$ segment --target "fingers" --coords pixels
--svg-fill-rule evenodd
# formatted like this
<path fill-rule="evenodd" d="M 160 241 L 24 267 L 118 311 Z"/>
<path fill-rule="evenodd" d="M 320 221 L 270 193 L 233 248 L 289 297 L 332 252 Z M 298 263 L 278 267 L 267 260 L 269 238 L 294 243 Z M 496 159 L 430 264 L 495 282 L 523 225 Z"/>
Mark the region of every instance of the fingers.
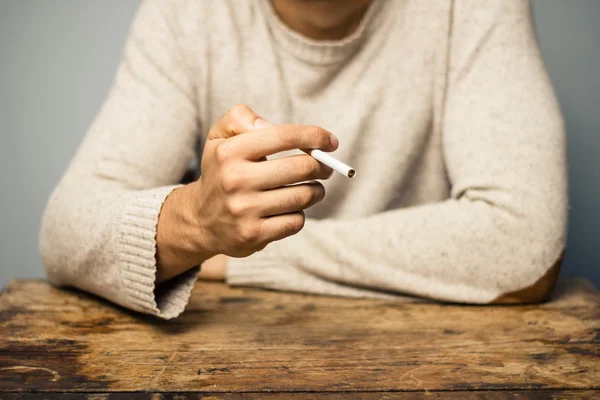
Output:
<path fill-rule="evenodd" d="M 283 151 L 297 149 L 320 149 L 328 152 L 336 150 L 339 143 L 337 138 L 333 134 L 322 128 L 314 126 L 292 125 L 279 125 L 251 132 L 238 136 L 233 140 L 229 141 L 228 147 L 236 156 L 245 158 L 249 160 L 257 160 L 270 155 Z"/>
<path fill-rule="evenodd" d="M 248 168 L 248 173 L 253 175 L 253 179 L 248 180 L 254 188 L 261 189 L 271 189 L 306 181 L 321 179 L 327 179 L 332 175 L 333 171 L 331 168 L 321 163 L 312 157 L 307 155 L 297 155 L 269 161 L 265 161 L 257 163 Z"/>
<path fill-rule="evenodd" d="M 283 239 L 299 232 L 303 228 L 305 221 L 305 217 L 302 211 L 301 211 L 275 216 L 264 219 L 261 226 L 261 233 L 267 241 L 265 242 L 270 242 Z"/>
<path fill-rule="evenodd" d="M 230 109 L 227 113 L 216 122 L 210 130 L 208 135 L 208 139 L 222 139 L 232 137 L 242 133 L 258 129 L 263 129 L 273 126 L 263 119 L 246 105 L 236 105 Z"/>
<path fill-rule="evenodd" d="M 257 196 L 260 206 L 259 211 L 261 217 L 267 217 L 277 215 L 290 213 L 306 209 L 322 201 L 325 195 L 325 190 L 322 184 L 315 182 L 310 183 L 288 186 L 263 192 Z"/>

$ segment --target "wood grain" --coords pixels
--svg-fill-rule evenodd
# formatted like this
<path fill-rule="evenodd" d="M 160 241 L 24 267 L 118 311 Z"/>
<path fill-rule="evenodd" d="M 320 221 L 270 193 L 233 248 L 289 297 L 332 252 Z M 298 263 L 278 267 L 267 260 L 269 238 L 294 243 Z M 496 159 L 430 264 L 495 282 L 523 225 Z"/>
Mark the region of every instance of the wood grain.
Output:
<path fill-rule="evenodd" d="M 597 399 L 600 395 L 600 391 L 554 390 L 546 390 L 542 391 L 477 391 L 429 392 L 372 392 L 350 393 L 239 393 L 232 394 L 214 393 L 144 393 L 140 392 L 134 393 L 43 393 L 0 393 L 0 400 L 27 400 L 31 399 L 56 400 L 189 400 L 300 400 L 304 399 L 325 400 L 339 400 L 343 399 L 364 400 L 431 400 L 435 399 L 454 400 L 469 400 L 473 399 L 492 400 L 559 400 L 582 399 Z"/>
<path fill-rule="evenodd" d="M 243 399 L 299 398 L 336 399 L 348 393 L 355 399 L 398 398 L 417 399 L 423 396 L 449 398 L 514 398 L 515 393 L 524 398 L 539 398 L 532 390 L 539 390 L 549 398 L 583 398 L 597 395 L 600 388 L 600 294 L 586 281 L 580 279 L 560 282 L 551 302 L 540 305 L 512 306 L 464 306 L 435 303 L 345 299 L 230 288 L 218 283 L 198 283 L 186 312 L 173 321 L 164 321 L 118 308 L 100 299 L 78 292 L 55 288 L 42 281 L 19 281 L 10 283 L 0 297 L 0 398 L 26 398 L 31 391 L 57 392 L 50 399 L 97 398 L 120 398 Z M 107 397 L 108 392 L 130 392 L 121 397 L 114 393 Z M 168 392 L 182 392 L 176 395 L 158 394 Z"/>

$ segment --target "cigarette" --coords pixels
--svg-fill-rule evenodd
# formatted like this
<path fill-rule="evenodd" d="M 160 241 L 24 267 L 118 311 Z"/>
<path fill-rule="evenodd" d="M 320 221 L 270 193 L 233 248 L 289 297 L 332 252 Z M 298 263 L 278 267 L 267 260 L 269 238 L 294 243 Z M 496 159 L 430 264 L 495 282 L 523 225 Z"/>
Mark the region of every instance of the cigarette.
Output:
<path fill-rule="evenodd" d="M 356 176 L 356 172 L 355 169 L 336 159 L 332 156 L 322 151 L 317 149 L 312 149 L 309 153 L 312 157 L 336 171 L 349 178 L 352 178 Z"/>

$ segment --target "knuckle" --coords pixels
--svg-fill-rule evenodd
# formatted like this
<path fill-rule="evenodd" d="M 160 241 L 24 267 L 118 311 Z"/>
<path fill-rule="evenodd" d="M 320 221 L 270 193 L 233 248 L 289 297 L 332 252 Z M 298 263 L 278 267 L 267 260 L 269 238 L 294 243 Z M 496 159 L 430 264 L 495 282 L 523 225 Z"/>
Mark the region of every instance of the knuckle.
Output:
<path fill-rule="evenodd" d="M 313 179 L 317 177 L 319 172 L 320 167 L 319 162 L 315 159 L 309 156 L 303 156 L 299 157 L 297 169 L 301 171 L 303 176 L 309 179 Z"/>
<path fill-rule="evenodd" d="M 261 242 L 261 243 L 257 245 L 255 251 L 258 252 L 262 251 L 263 250 L 267 247 L 268 243 L 266 242 Z"/>
<path fill-rule="evenodd" d="M 317 203 L 323 199 L 325 192 L 324 187 L 318 183 L 313 184 L 300 186 L 287 198 L 282 206 L 287 207 L 298 208 L 296 207 L 305 208 Z"/>
<path fill-rule="evenodd" d="M 260 241 L 260 227 L 255 224 L 249 223 L 241 226 L 239 232 L 239 236 L 243 243 L 251 245 Z"/>
<path fill-rule="evenodd" d="M 215 154 L 217 159 L 220 163 L 224 163 L 225 162 L 232 157 L 233 150 L 231 144 L 226 142 L 222 142 L 215 147 Z"/>
<path fill-rule="evenodd" d="M 251 178 L 243 163 L 228 161 L 222 165 L 220 172 L 222 188 L 225 193 L 234 193 L 247 187 Z"/>
<path fill-rule="evenodd" d="M 259 235 L 252 244 L 252 251 L 254 252 L 258 252 L 262 250 L 267 247 L 267 246 L 270 242 L 270 240 L 263 237 L 262 232 L 263 231 L 259 230 L 260 234 Z"/>
<path fill-rule="evenodd" d="M 313 148 L 323 148 L 329 146 L 329 133 L 322 128 L 313 125 L 310 129 L 310 136 L 313 143 Z"/>
<path fill-rule="evenodd" d="M 303 195 L 304 203 L 300 203 L 305 207 L 307 207 L 317 203 L 322 199 L 322 194 L 321 190 L 322 186 L 312 185 L 307 185 L 305 189 L 304 188 L 305 193 Z"/>
<path fill-rule="evenodd" d="M 235 171 L 231 171 L 231 168 L 229 172 L 224 172 L 222 180 L 222 188 L 225 193 L 232 193 L 237 191 L 243 188 L 246 181 L 245 177 L 242 173 Z"/>
<path fill-rule="evenodd" d="M 304 188 L 300 188 L 292 194 L 292 201 L 293 205 L 300 206 L 305 206 L 311 202 L 312 198 L 312 192 L 310 189 Z"/>
<path fill-rule="evenodd" d="M 237 120 L 241 118 L 252 110 L 246 105 L 244 104 L 236 104 L 229 110 L 229 114 L 232 119 Z"/>
<path fill-rule="evenodd" d="M 249 206 L 247 202 L 241 199 L 235 198 L 228 200 L 226 204 L 228 212 L 233 216 L 237 218 L 240 218 L 247 214 L 248 210 L 249 210 Z"/>
<path fill-rule="evenodd" d="M 282 232 L 284 236 L 290 236 L 295 234 L 299 232 L 304 226 L 305 222 L 305 218 L 303 213 L 296 213 L 290 220 L 282 225 Z"/>
<path fill-rule="evenodd" d="M 230 253 L 226 255 L 229 255 L 238 258 L 242 258 L 247 257 L 254 253 L 255 251 L 244 244 L 237 244 L 239 245 L 232 246 Z"/>
<path fill-rule="evenodd" d="M 272 240 L 268 238 L 268 236 L 264 234 L 264 219 L 259 225 L 259 237 L 258 239 L 255 243 L 255 251 L 260 251 L 264 249 L 271 241 Z"/>

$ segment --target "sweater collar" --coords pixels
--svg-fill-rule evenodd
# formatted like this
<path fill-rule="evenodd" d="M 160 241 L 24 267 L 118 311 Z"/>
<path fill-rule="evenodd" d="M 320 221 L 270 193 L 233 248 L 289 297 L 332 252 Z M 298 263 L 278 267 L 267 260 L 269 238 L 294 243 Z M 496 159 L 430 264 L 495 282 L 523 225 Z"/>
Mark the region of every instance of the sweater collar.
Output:
<path fill-rule="evenodd" d="M 310 64 L 325 65 L 340 63 L 353 55 L 381 24 L 384 16 L 383 5 L 387 0 L 373 0 L 369 6 L 358 27 L 352 34 L 341 40 L 316 40 L 308 38 L 291 29 L 281 20 L 274 9 L 270 0 L 259 0 L 260 7 L 268 22 L 269 27 L 277 46 L 299 59 Z"/>

